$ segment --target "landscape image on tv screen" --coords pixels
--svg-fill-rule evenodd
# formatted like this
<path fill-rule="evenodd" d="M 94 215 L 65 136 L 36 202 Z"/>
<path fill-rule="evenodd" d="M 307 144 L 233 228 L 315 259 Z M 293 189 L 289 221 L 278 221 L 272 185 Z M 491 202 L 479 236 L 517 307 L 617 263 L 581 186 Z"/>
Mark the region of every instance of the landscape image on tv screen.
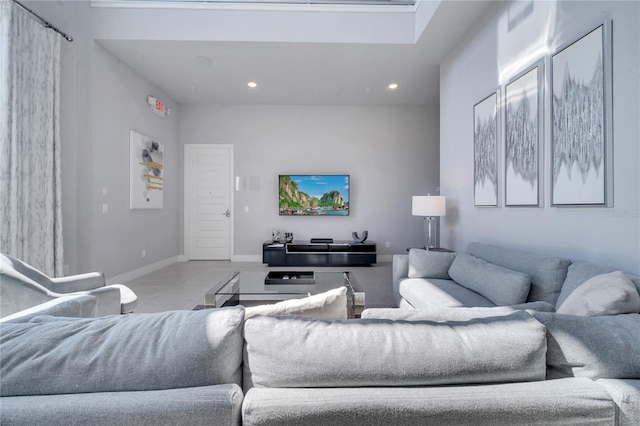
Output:
<path fill-rule="evenodd" d="M 337 216 L 349 216 L 349 175 L 279 175 L 279 215 L 317 216 L 324 215 Z"/>

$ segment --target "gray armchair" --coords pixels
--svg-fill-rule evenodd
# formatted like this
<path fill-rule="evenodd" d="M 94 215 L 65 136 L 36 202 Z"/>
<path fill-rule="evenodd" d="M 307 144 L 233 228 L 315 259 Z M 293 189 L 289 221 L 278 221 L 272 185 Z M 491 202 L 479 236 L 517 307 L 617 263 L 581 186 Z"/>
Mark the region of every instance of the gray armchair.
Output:
<path fill-rule="evenodd" d="M 40 311 L 39 305 L 49 302 L 49 304 L 40 308 L 47 310 L 53 309 L 57 312 L 72 307 L 71 312 L 79 316 L 101 316 L 132 312 L 137 304 L 137 297 L 133 291 L 122 284 L 106 285 L 104 274 L 96 272 L 58 278 L 51 278 L 29 265 L 14 257 L 0 253 L 0 294 L 1 298 L 0 313 L 0 318 L 21 316 L 17 314 L 25 310 L 24 314 Z M 72 296 L 92 296 L 92 298 L 78 298 Z M 82 304 L 87 304 L 82 308 L 77 308 Z M 51 301 L 61 299 L 55 303 Z"/>

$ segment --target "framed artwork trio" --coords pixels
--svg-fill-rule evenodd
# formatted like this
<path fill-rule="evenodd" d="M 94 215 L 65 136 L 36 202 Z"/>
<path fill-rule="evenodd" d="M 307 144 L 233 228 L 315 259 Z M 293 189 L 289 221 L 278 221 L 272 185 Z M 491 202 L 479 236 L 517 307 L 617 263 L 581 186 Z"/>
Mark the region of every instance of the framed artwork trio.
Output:
<path fill-rule="evenodd" d="M 474 144 L 474 205 L 478 207 L 499 207 L 504 196 L 504 207 L 543 207 L 545 161 L 548 161 L 550 200 L 552 206 L 609 206 L 612 202 L 612 128 L 611 124 L 612 98 L 612 82 L 611 21 L 607 20 L 579 37 L 559 46 L 551 55 L 537 60 L 508 80 L 506 84 L 483 97 L 473 108 Z M 549 110 L 550 141 L 546 144 L 548 151 L 545 156 L 545 105 Z"/>

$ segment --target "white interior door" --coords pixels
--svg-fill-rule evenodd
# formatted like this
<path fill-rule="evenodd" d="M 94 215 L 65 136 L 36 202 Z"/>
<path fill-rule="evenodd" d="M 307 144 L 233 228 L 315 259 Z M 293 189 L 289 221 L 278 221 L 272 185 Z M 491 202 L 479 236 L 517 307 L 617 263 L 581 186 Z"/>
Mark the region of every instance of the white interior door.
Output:
<path fill-rule="evenodd" d="M 185 192 L 187 196 L 185 202 L 188 212 L 184 213 L 188 221 L 185 231 L 185 247 L 189 247 L 187 257 L 192 260 L 225 260 L 231 258 L 232 224 L 232 164 L 233 158 L 231 145 L 185 145 Z"/>

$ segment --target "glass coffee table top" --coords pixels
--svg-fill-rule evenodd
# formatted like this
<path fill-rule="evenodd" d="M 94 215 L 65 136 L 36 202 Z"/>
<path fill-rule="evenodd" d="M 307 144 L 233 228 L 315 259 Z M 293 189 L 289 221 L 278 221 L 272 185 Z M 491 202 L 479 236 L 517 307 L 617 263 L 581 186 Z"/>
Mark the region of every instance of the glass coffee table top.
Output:
<path fill-rule="evenodd" d="M 204 308 L 211 308 L 234 304 L 251 305 L 274 302 L 287 299 L 300 298 L 320 293 L 343 286 L 347 287 L 347 294 L 357 316 L 364 307 L 364 293 L 356 280 L 353 272 L 281 271 L 262 271 L 260 272 L 235 272 L 221 281 L 205 294 Z M 265 283 L 269 273 L 269 283 Z"/>

